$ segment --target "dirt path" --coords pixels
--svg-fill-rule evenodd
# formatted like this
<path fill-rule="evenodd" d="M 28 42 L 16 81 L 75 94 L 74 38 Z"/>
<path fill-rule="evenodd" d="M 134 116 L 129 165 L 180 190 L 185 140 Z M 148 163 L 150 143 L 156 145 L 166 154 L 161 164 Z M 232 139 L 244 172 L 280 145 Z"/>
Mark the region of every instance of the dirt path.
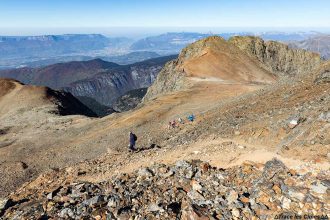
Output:
<path fill-rule="evenodd" d="M 100 163 L 95 167 L 96 169 L 89 170 L 85 176 L 79 177 L 79 180 L 85 181 L 96 182 L 104 181 L 108 179 L 112 176 L 119 173 L 129 173 L 140 168 L 150 166 L 156 163 L 173 164 L 181 160 L 200 160 L 209 162 L 213 166 L 224 169 L 238 165 L 248 161 L 263 164 L 271 159 L 276 158 L 282 161 L 290 168 L 298 170 L 304 170 L 305 167 L 311 167 L 317 170 L 330 170 L 330 162 L 316 163 L 312 161 L 308 161 L 299 159 L 294 159 L 291 157 L 285 157 L 276 153 L 276 147 L 270 147 L 248 144 L 240 140 L 227 139 L 210 137 L 206 140 L 202 140 L 188 145 L 183 145 L 170 148 L 156 148 L 134 153 L 126 153 L 110 152 L 95 164 Z M 88 168 L 84 163 L 82 166 L 78 166 L 78 169 L 84 170 L 88 170 Z M 114 164 L 118 164 L 115 166 L 111 166 Z"/>

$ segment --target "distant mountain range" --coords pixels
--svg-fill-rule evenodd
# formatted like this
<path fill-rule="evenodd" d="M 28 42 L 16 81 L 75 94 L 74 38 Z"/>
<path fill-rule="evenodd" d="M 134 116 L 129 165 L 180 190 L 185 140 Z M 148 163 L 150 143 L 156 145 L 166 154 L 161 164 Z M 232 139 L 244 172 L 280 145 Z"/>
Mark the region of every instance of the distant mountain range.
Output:
<path fill-rule="evenodd" d="M 228 39 L 234 36 L 257 36 L 262 38 L 265 40 L 272 40 L 284 42 L 305 40 L 311 37 L 320 34 L 316 32 L 295 32 L 291 33 L 279 32 L 260 32 L 256 33 L 250 32 L 244 32 L 222 33 L 218 34 L 210 33 L 206 34 L 196 33 L 188 33 L 184 32 L 182 33 L 168 33 L 156 36 L 148 37 L 140 40 L 136 42 L 131 45 L 130 49 L 134 51 L 153 51 L 162 54 L 173 53 L 177 53 L 182 49 L 189 44 L 206 37 L 216 35 Z"/>
<path fill-rule="evenodd" d="M 98 34 L 76 34 L 72 35 L 56 35 L 34 36 L 29 36 L 25 37 L 17 36 L 10 37 L 0 36 L 0 53 L 3 58 L 22 57 L 20 58 L 29 57 L 46 57 L 58 55 L 88 52 L 95 50 L 100 50 L 106 47 L 111 46 L 115 47 L 127 40 L 126 38 L 108 38 L 102 35 Z"/>
<path fill-rule="evenodd" d="M 294 42 L 303 41 L 321 34 L 317 32 L 295 32 L 291 33 L 279 32 L 263 32 L 255 33 L 251 32 L 215 33 L 173 32 L 163 34 L 156 36 L 152 36 L 137 40 L 130 39 L 123 37 L 112 38 L 97 34 L 81 34 L 59 35 L 31 36 L 22 37 L 20 36 L 0 36 L 0 69 L 8 68 L 27 67 L 40 67 L 61 62 L 80 61 L 84 61 L 99 58 L 108 61 L 124 65 L 142 61 L 144 60 L 172 54 L 176 54 L 183 48 L 189 44 L 203 38 L 213 35 L 223 36 L 226 40 L 233 36 L 258 36 L 266 40 L 273 40 L 285 42 Z"/>
<path fill-rule="evenodd" d="M 114 53 L 125 48 L 130 44 L 131 40 L 126 38 L 109 38 L 99 34 L 70 34 L 68 35 L 56 35 L 34 36 L 0 36 L 0 58 L 1 56 L 0 66 L 5 66 L 12 67 L 35 61 L 40 61 L 51 58 L 56 58 L 64 56 L 90 56 L 94 57 L 100 54 L 102 55 Z"/>
<path fill-rule="evenodd" d="M 63 89 L 77 97 L 86 105 L 93 103 L 89 107 L 96 112 L 93 106 L 97 106 L 91 100 L 83 97 L 91 98 L 102 104 L 97 107 L 97 111 L 104 112 L 106 107 L 103 106 L 111 106 L 119 97 L 132 90 L 149 87 L 152 84 L 159 72 L 167 61 L 174 59 L 178 56 L 174 55 L 172 56 L 160 57 L 128 65 L 120 65 L 112 62 L 108 62 L 100 59 L 96 59 L 87 61 L 74 61 L 66 63 L 60 63 L 38 68 L 31 68 L 27 67 L 0 71 L 0 77 L 7 78 L 12 78 L 20 81 L 26 84 L 47 86 L 53 89 Z"/>
<path fill-rule="evenodd" d="M 325 59 L 330 59 L 330 35 L 318 35 L 313 37 L 300 41 L 291 42 L 290 45 L 291 47 L 296 48 L 301 48 L 307 50 L 313 51 L 319 53 Z"/>
<path fill-rule="evenodd" d="M 196 41 L 203 38 L 210 36 L 210 34 L 191 33 L 187 33 L 183 32 L 184 33 L 168 33 L 157 36 L 148 37 L 143 39 L 139 40 L 131 45 L 130 49 L 134 51 L 144 50 L 151 51 L 156 51 L 162 53 L 166 53 L 177 52 L 187 45 Z"/>

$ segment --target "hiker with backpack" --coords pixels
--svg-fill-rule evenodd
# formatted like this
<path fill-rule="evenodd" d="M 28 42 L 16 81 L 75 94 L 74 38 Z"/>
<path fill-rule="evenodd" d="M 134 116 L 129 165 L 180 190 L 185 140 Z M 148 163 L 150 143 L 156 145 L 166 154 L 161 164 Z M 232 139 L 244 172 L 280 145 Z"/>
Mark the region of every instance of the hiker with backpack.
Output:
<path fill-rule="evenodd" d="M 194 114 L 192 114 L 188 116 L 187 119 L 191 122 L 192 122 L 196 119 L 195 118 Z"/>
<path fill-rule="evenodd" d="M 129 142 L 130 140 L 129 148 L 130 150 L 135 151 L 136 149 L 135 150 L 135 145 L 137 140 L 137 136 L 131 131 L 129 133 Z"/>

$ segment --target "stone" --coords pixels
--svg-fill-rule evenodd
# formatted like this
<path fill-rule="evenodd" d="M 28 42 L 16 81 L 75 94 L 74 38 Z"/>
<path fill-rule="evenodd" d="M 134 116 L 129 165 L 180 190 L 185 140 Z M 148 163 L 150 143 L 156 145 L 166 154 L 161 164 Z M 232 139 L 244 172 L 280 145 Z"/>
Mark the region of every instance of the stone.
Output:
<path fill-rule="evenodd" d="M 111 208 L 115 208 L 119 206 L 120 202 L 120 198 L 116 195 L 110 195 L 112 196 L 108 197 L 108 201 L 107 206 Z"/>
<path fill-rule="evenodd" d="M 327 179 L 329 172 L 310 167 L 306 164 L 303 168 L 310 171 L 301 174 L 299 170 L 288 170 L 281 161 L 274 159 L 262 166 L 260 163 L 246 162 L 241 165 L 224 169 L 218 169 L 200 161 L 182 161 L 174 165 L 155 165 L 134 171 L 129 174 L 116 174 L 112 177 L 99 183 L 80 182 L 72 183 L 68 181 L 48 195 L 44 191 L 54 182 L 46 182 L 42 189 L 33 189 L 33 193 L 24 190 L 19 192 L 15 198 L 22 197 L 19 193 L 23 192 L 29 202 L 17 201 L 5 205 L 4 219 L 37 219 L 46 214 L 49 219 L 140 219 L 187 219 L 191 220 L 198 219 L 266 219 L 276 213 L 284 213 L 289 212 L 300 213 L 329 212 L 327 192 L 330 183 Z M 191 179 L 186 177 L 192 173 Z"/>
<path fill-rule="evenodd" d="M 195 191 L 189 191 L 187 194 L 188 197 L 192 200 L 204 200 L 203 194 L 202 196 L 199 192 Z"/>
<path fill-rule="evenodd" d="M 233 217 L 238 218 L 240 217 L 240 213 L 238 209 L 234 208 L 231 210 L 231 212 L 233 216 Z"/>
<path fill-rule="evenodd" d="M 325 194 L 328 188 L 329 187 L 327 187 L 322 184 L 318 182 L 319 183 L 317 183 L 314 185 L 312 185 L 311 190 L 316 193 L 321 194 Z"/>
<path fill-rule="evenodd" d="M 52 192 L 48 194 L 47 197 L 48 200 L 52 200 L 53 198 L 53 192 Z"/>
<path fill-rule="evenodd" d="M 282 202 L 282 207 L 283 209 L 287 209 L 290 210 L 290 208 L 291 200 L 285 197 L 283 197 Z"/>
<path fill-rule="evenodd" d="M 199 191 L 199 193 L 202 189 L 203 188 L 197 181 L 193 180 L 191 182 L 192 189 L 196 191 Z"/>
<path fill-rule="evenodd" d="M 239 130 L 238 132 L 237 130 L 233 133 L 237 136 L 239 136 L 241 134 Z"/>
<path fill-rule="evenodd" d="M 299 116 L 294 116 L 289 119 L 288 127 L 291 129 L 293 129 L 299 125 L 302 120 L 303 119 Z"/>
<path fill-rule="evenodd" d="M 181 220 L 209 220 L 210 218 L 205 214 L 204 214 L 202 210 L 197 208 L 198 207 L 190 207 L 186 210 L 183 210 L 182 213 Z"/>
<path fill-rule="evenodd" d="M 291 190 L 289 190 L 289 196 L 299 201 L 303 201 L 305 197 L 305 193 L 304 195 L 303 193 Z"/>
<path fill-rule="evenodd" d="M 281 188 L 277 185 L 279 184 L 275 184 L 272 188 L 276 194 L 281 194 L 282 193 Z"/>
<path fill-rule="evenodd" d="M 92 206 L 90 207 L 98 205 L 99 203 L 103 202 L 103 200 L 102 196 L 95 196 L 89 199 L 84 201 L 83 204 L 87 205 L 88 206 Z"/>
<path fill-rule="evenodd" d="M 268 180 L 273 178 L 277 175 L 285 175 L 288 171 L 287 167 L 284 164 L 284 163 L 275 158 L 274 157 L 271 161 L 267 161 L 264 168 L 263 173 L 263 177 Z"/>
<path fill-rule="evenodd" d="M 59 217 L 67 219 L 68 218 L 74 218 L 74 213 L 70 208 L 66 208 L 62 210 L 61 210 L 59 214 Z"/>
<path fill-rule="evenodd" d="M 153 203 L 151 204 L 149 204 L 147 210 L 149 212 L 164 212 L 165 210 L 163 208 L 158 206 L 157 204 Z"/>
<path fill-rule="evenodd" d="M 249 198 L 243 196 L 243 197 L 240 198 L 240 200 L 244 203 L 249 203 L 250 202 Z"/>
<path fill-rule="evenodd" d="M 232 192 L 231 190 L 226 198 L 229 204 L 234 203 L 237 201 L 238 197 L 238 193 L 237 192 L 232 190 Z"/>
<path fill-rule="evenodd" d="M 0 198 L 0 213 L 5 209 L 10 201 L 8 198 Z"/>
<path fill-rule="evenodd" d="M 144 168 L 142 168 L 138 170 L 138 175 L 144 177 L 152 177 L 154 175 L 150 169 Z"/>

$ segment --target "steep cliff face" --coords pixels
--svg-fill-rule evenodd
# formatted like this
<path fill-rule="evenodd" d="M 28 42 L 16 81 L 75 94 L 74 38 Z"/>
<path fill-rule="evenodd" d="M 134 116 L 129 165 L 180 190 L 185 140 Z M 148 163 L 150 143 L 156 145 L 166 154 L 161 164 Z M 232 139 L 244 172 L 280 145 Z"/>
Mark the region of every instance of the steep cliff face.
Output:
<path fill-rule="evenodd" d="M 300 49 L 291 49 L 286 45 L 278 42 L 272 41 L 265 41 L 260 38 L 256 37 L 243 37 L 238 36 L 230 38 L 228 42 L 236 46 L 251 56 L 257 58 L 264 66 L 268 70 L 272 72 L 277 75 L 285 75 L 294 76 L 298 74 L 302 74 L 314 71 L 322 62 L 320 55 L 318 54 Z"/>
<path fill-rule="evenodd" d="M 131 90 L 148 87 L 153 83 L 164 64 L 167 60 L 166 61 L 149 65 L 131 65 L 124 68 L 110 70 L 106 72 L 100 73 L 91 78 L 75 82 L 64 88 L 67 91 L 71 93 L 75 96 L 85 96 L 90 97 L 103 104 L 109 106 L 111 106 L 116 99 Z"/>
<path fill-rule="evenodd" d="M 177 68 L 178 63 L 180 59 L 176 59 L 165 64 L 164 68 L 161 70 L 155 81 L 152 85 L 148 90 L 144 98 L 143 97 L 143 101 L 146 101 L 151 99 L 159 94 L 162 94 L 170 92 L 179 90 L 185 88 L 187 85 L 187 83 L 184 83 L 185 79 L 185 73 L 181 70 Z"/>
<path fill-rule="evenodd" d="M 107 106 L 111 106 L 114 101 L 119 97 L 131 90 L 149 87 L 154 81 L 159 72 L 167 61 L 174 59 L 178 56 L 174 55 L 172 56 L 160 57 L 128 65 L 120 65 L 98 59 L 87 61 L 79 61 L 56 64 L 40 68 L 24 68 L 0 71 L 0 77 L 15 79 L 27 84 L 47 86 L 54 89 L 64 89 L 66 91 L 70 92 L 75 96 L 91 97 L 100 103 Z"/>

